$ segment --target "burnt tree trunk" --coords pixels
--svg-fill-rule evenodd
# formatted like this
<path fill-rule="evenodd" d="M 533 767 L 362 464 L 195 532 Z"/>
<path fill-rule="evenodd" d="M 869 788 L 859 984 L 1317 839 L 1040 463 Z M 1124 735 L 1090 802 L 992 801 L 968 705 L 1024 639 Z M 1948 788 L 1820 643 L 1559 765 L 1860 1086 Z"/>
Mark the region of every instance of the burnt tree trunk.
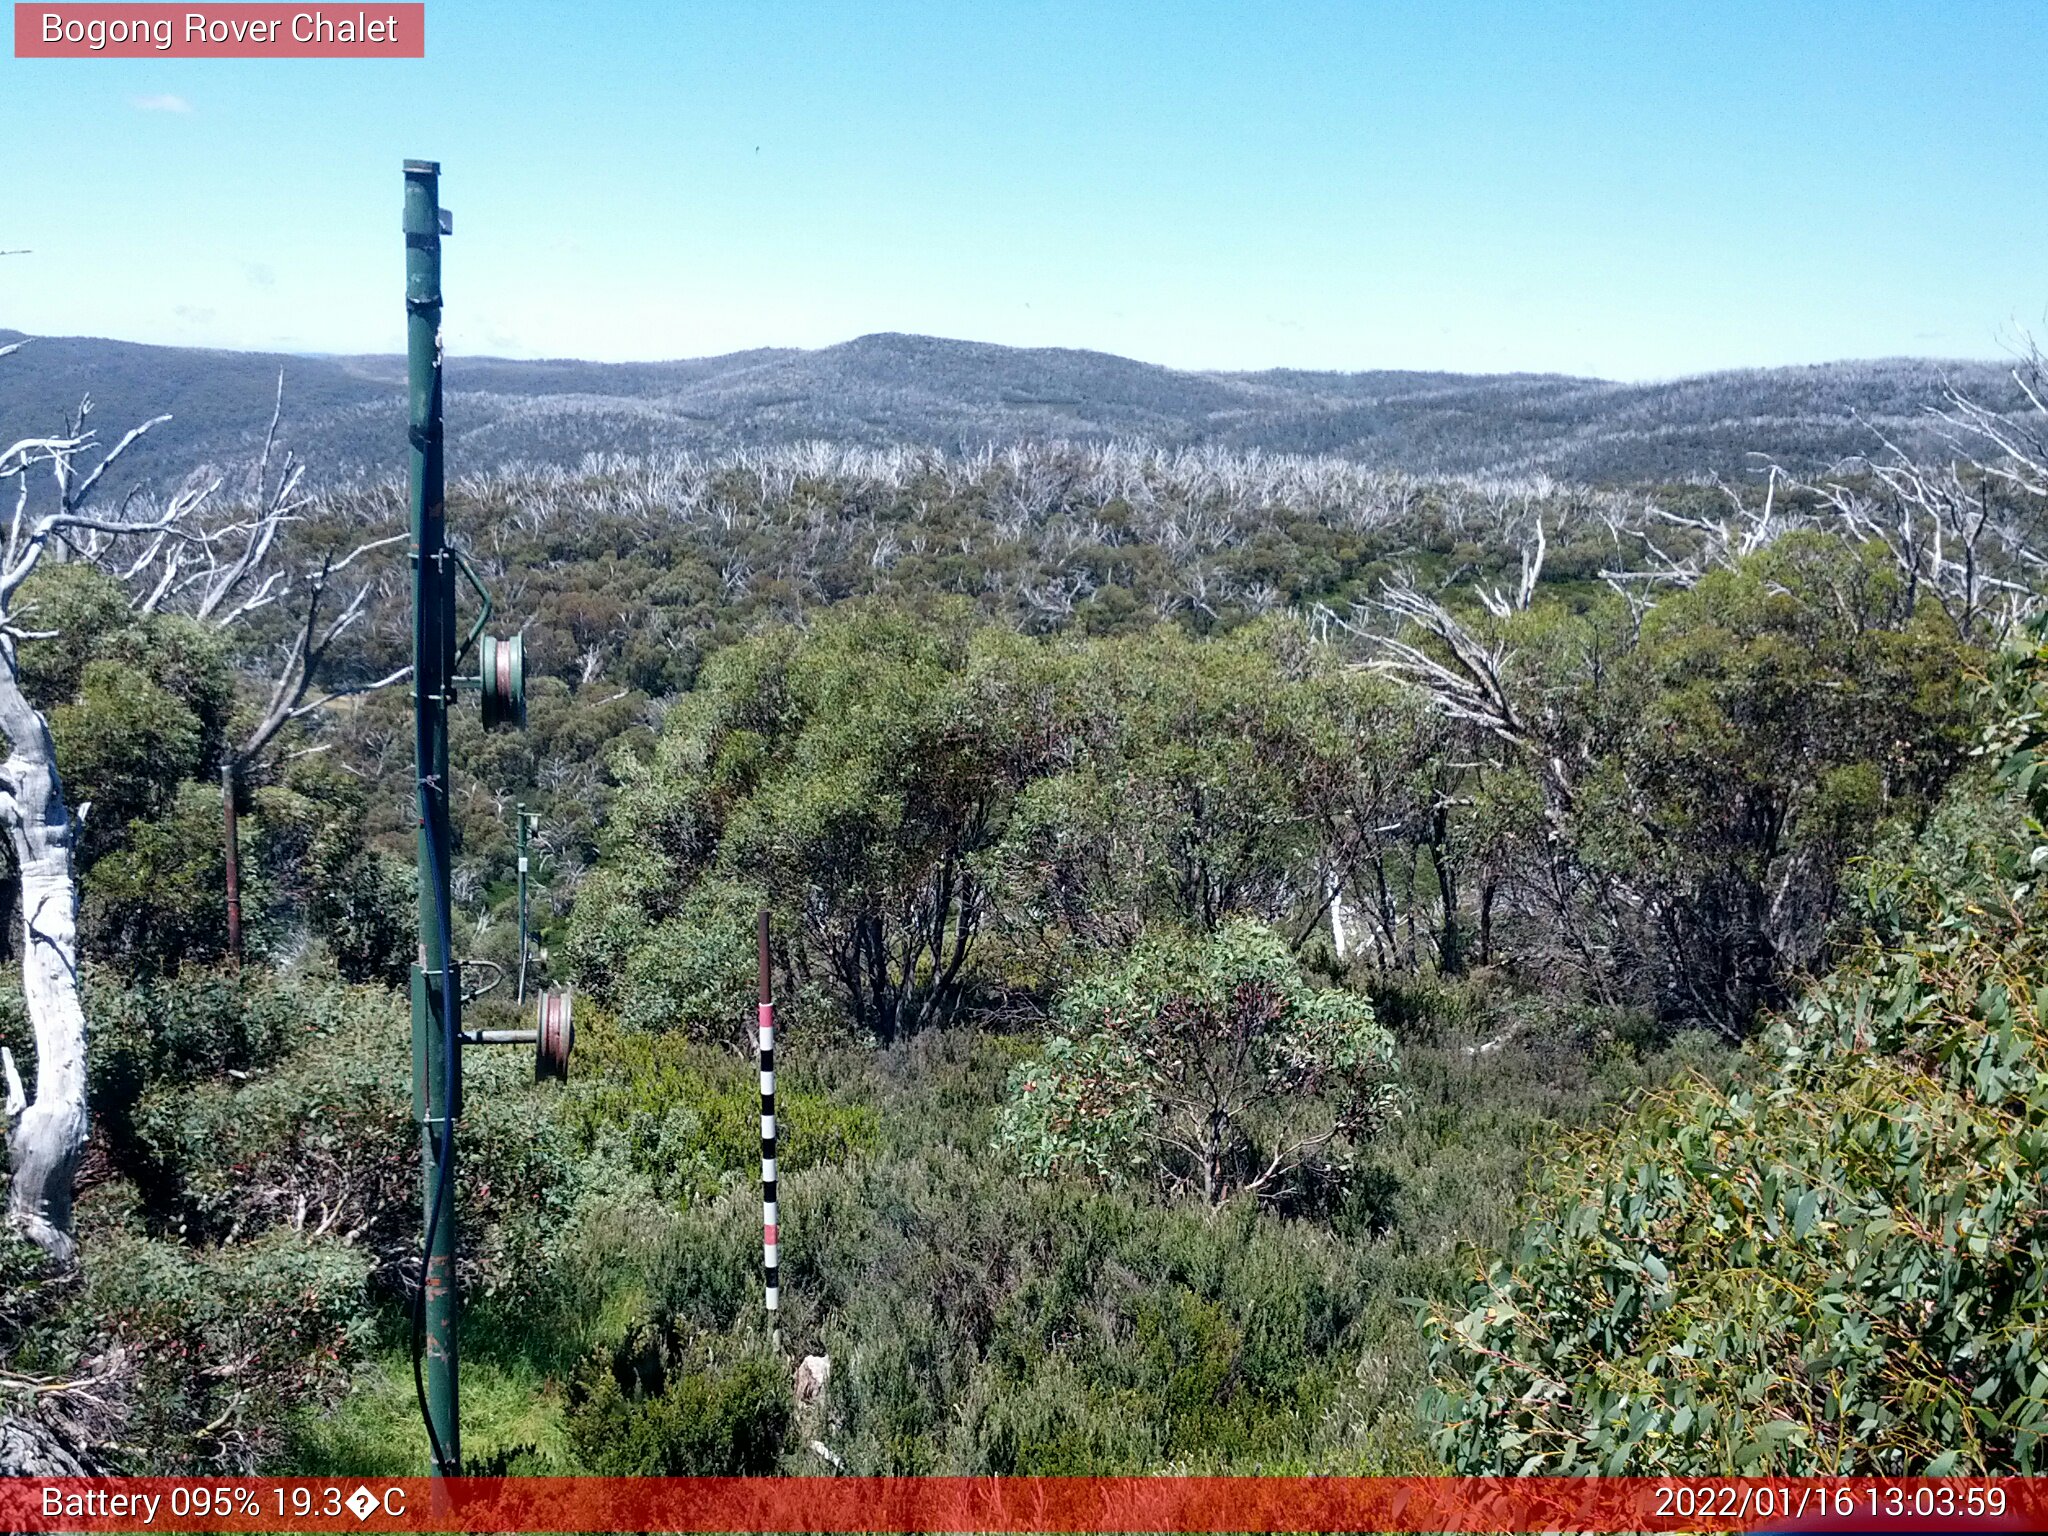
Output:
<path fill-rule="evenodd" d="M 239 844 L 236 797 L 238 775 L 235 762 L 231 757 L 221 768 L 223 803 L 227 939 L 230 962 L 237 971 L 241 968 L 243 958 L 241 893 L 239 867 Z M 520 980 L 523 1000 L 525 954 L 522 950 Z"/>

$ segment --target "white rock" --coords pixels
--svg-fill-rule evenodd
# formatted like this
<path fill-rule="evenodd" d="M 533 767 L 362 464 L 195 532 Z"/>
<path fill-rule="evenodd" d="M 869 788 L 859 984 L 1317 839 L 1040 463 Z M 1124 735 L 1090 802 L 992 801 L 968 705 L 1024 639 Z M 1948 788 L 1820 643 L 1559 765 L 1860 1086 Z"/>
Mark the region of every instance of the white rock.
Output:
<path fill-rule="evenodd" d="M 831 1358 L 826 1355 L 811 1355 L 804 1358 L 797 1368 L 794 1377 L 794 1390 L 797 1401 L 804 1404 L 814 1403 L 820 1398 L 829 1380 L 831 1369 Z"/>

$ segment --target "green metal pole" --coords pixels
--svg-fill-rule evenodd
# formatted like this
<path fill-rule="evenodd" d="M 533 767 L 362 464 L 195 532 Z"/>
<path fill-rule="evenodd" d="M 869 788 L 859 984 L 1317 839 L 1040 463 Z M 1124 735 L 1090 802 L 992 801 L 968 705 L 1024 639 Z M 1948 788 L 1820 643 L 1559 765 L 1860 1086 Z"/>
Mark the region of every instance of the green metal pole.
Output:
<path fill-rule="evenodd" d="M 403 223 L 406 247 L 414 682 L 419 813 L 418 839 L 420 951 L 413 978 L 415 1104 L 423 1126 L 426 1231 L 422 1284 L 424 1396 L 437 1476 L 457 1475 L 460 1467 L 458 1385 L 454 1130 L 460 1106 L 459 986 L 453 972 L 449 908 L 450 823 L 447 716 L 455 663 L 454 564 L 446 555 L 442 404 L 439 166 L 433 162 L 406 161 Z"/>

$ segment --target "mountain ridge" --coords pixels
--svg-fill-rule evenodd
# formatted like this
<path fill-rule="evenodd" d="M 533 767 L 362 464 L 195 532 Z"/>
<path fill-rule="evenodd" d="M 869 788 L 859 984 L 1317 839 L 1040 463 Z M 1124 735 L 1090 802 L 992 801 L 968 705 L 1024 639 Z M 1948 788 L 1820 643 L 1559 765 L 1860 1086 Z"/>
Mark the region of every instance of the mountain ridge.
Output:
<path fill-rule="evenodd" d="M 1636 384 L 1556 373 L 1468 374 L 1423 370 L 1179 370 L 1084 348 L 1030 348 L 881 331 L 818 349 L 758 348 L 701 358 L 632 363 L 451 357 L 447 396 L 450 463 L 458 472 L 523 461 L 575 464 L 587 453 L 715 452 L 809 438 L 875 446 L 906 444 L 954 452 L 1045 439 L 1150 441 L 1164 446 L 1330 455 L 1415 474 L 1532 475 L 1601 483 L 1740 474 L 1768 460 L 1805 473 L 1880 446 L 1880 433 L 1911 449 L 1932 445 L 1929 414 L 1950 384 L 2001 410 L 2024 406 L 2005 365 L 1980 361 L 1897 358 L 1731 370 Z M 89 392 L 107 432 L 168 411 L 174 421 L 151 436 L 137 467 L 159 475 L 248 456 L 268 423 L 279 369 L 285 370 L 286 437 L 323 477 L 395 475 L 401 463 L 404 357 L 390 354 L 304 355 L 161 346 L 90 337 L 33 337 L 0 329 L 0 341 L 30 342 L 0 367 L 0 417 L 20 434 L 50 429 Z"/>

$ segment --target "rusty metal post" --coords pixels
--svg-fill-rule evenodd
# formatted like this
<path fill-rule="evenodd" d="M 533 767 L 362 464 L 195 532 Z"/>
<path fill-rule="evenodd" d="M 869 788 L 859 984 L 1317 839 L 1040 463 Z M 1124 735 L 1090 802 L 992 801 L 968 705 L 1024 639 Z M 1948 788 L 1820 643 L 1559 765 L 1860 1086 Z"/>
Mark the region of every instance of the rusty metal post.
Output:
<path fill-rule="evenodd" d="M 230 962 L 239 971 L 243 959 L 241 897 L 239 875 L 238 829 L 236 799 L 238 777 L 235 762 L 231 757 L 221 765 L 221 779 L 224 807 L 224 840 L 227 937 Z"/>

